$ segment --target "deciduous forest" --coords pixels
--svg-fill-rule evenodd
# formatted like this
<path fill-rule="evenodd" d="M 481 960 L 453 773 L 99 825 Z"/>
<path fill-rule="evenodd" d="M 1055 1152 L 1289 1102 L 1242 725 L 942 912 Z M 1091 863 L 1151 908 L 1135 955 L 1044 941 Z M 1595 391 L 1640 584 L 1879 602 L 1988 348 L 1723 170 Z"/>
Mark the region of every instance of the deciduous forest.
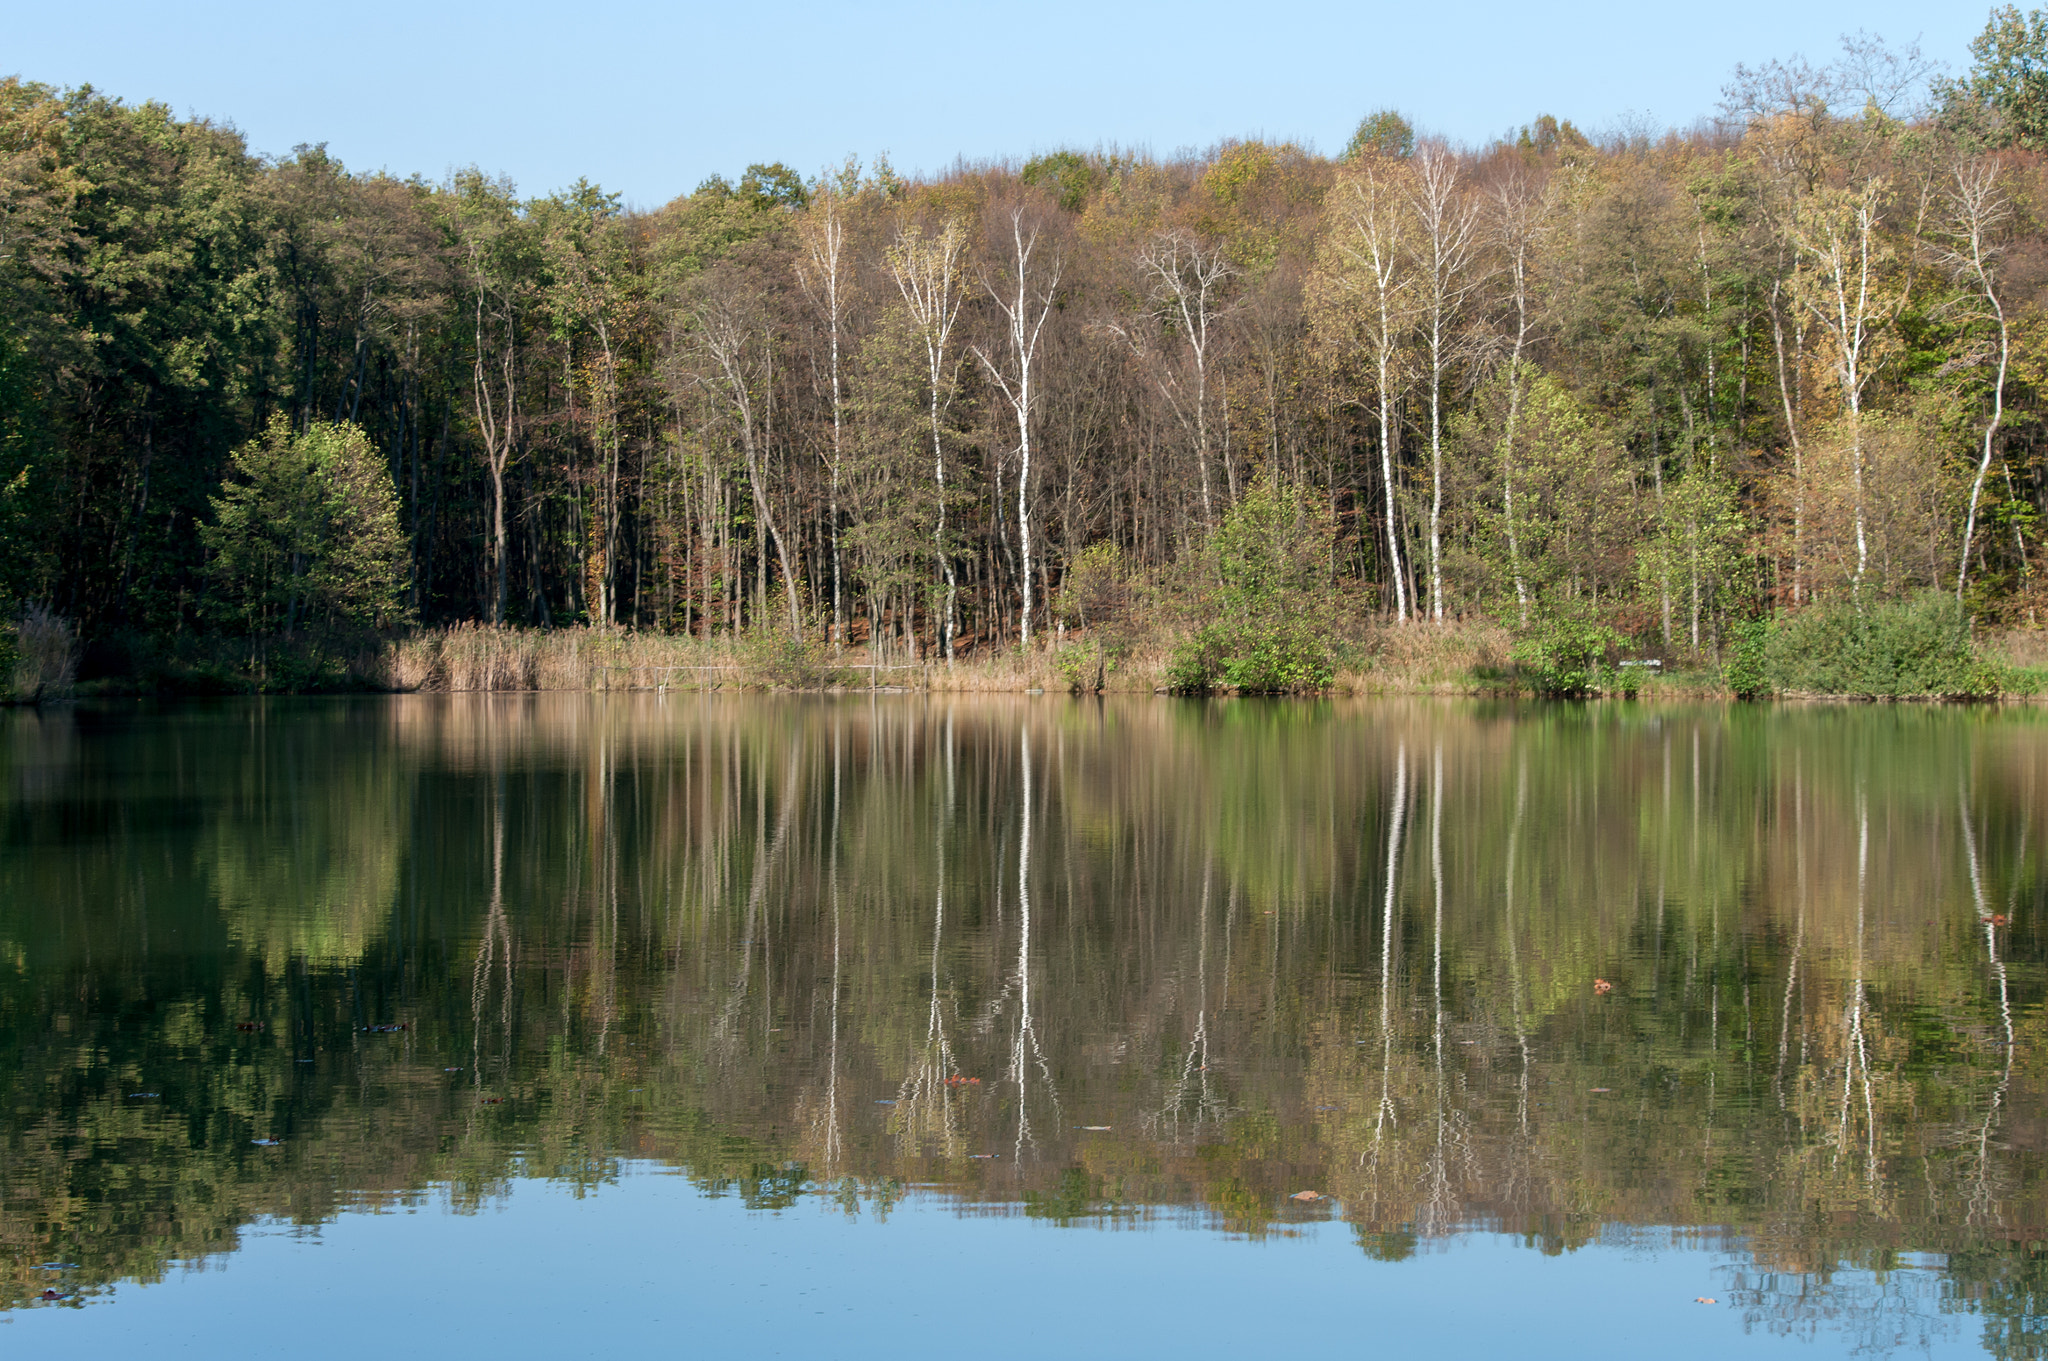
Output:
<path fill-rule="evenodd" d="M 534 199 L 478 168 L 437 181 L 350 170 L 317 145 L 261 156 L 228 124 L 11 77 L 0 99 L 0 606 L 81 642 L 87 678 L 192 647 L 258 676 L 272 643 L 479 625 L 709 639 L 767 638 L 816 658 L 863 654 L 938 666 L 1088 645 L 1099 677 L 1148 644 L 1187 687 L 1295 688 L 1326 681 L 1342 639 L 1485 626 L 1519 638 L 1568 622 L 1617 648 L 1703 666 L 1739 652 L 1753 621 L 1946 597 L 1980 630 L 2040 627 L 2048 337 L 2048 14 L 2000 9 L 1949 76 L 1914 52 L 1855 37 L 1828 63 L 1781 60 L 1733 72 L 1721 107 L 1689 129 L 1586 129 L 1547 114 L 1483 147 L 1446 145 L 1390 109 L 1369 114 L 1338 154 L 1258 140 L 1173 156 L 1097 148 L 902 177 L 882 158 L 814 173 L 763 163 L 646 209 L 586 182 Z"/>

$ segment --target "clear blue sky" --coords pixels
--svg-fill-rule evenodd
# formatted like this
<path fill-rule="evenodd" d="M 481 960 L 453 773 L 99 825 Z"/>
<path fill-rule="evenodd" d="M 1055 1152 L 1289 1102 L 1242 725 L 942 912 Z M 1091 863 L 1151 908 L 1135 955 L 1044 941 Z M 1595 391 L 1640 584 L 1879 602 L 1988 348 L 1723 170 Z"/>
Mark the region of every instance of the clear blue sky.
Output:
<path fill-rule="evenodd" d="M 350 167 L 438 177 L 467 163 L 511 175 L 525 193 L 551 192 L 584 175 L 646 207 L 754 161 L 784 160 L 808 176 L 847 156 L 889 152 L 900 171 L 938 170 L 954 162 L 1110 143 L 1167 153 L 1244 135 L 1292 138 L 1337 150 L 1366 109 L 1390 105 L 1449 138 L 1480 142 L 1547 110 L 1593 131 L 1633 116 L 1680 126 L 1711 112 L 1734 65 L 1796 55 L 1833 57 L 1841 33 L 1860 29 L 1921 48 L 1959 71 L 1990 4 L 1734 0 L 1718 5 L 1463 3 L 1121 3 L 949 4 L 884 0 L 860 5 L 697 3 L 369 0 L 336 9 L 234 0 L 102 0 L 84 9 L 20 5 L 5 25 L 0 72 L 63 86 L 89 82 L 113 94 L 236 124 L 261 153 L 323 140 Z"/>

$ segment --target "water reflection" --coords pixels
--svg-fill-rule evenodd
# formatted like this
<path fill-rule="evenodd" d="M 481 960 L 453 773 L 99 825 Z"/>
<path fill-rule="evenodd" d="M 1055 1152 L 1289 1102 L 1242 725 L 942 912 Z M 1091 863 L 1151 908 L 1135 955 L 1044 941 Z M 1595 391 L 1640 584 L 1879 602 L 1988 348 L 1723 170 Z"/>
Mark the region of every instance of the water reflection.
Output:
<path fill-rule="evenodd" d="M 2043 1148 L 2041 842 L 2048 727 L 2034 710 L 1524 708 L 1408 702 L 1323 704 L 502 696 L 244 704 L 0 717 L 0 1118 L 6 1126 L 0 1254 L 14 1305 L 52 1288 L 41 1262 L 78 1262 L 65 1289 L 160 1275 L 167 1263 L 225 1249 L 259 1215 L 309 1221 L 446 1187 L 473 1209 L 534 1174 L 587 1188 L 649 1158 L 766 1208 L 817 1196 L 871 1214 L 924 1187 L 975 1211 L 1114 1224 L 1172 1212 L 1255 1237 L 1339 1219 L 1371 1258 L 1399 1259 L 1473 1227 L 1508 1231 L 1548 1254 L 1651 1229 L 1748 1253 L 1731 1292 L 1759 1328 L 1896 1340 L 1903 1315 L 1974 1312 L 1998 1355 L 2040 1355 L 2048 1261 Z"/>

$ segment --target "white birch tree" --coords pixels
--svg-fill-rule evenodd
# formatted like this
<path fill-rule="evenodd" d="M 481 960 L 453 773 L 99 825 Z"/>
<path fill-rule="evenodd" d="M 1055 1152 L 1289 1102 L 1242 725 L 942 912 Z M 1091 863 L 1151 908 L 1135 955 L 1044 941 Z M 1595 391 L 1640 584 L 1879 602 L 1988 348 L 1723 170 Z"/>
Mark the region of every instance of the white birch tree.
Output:
<path fill-rule="evenodd" d="M 1403 623 L 1410 618 L 1410 591 L 1400 543 L 1396 470 L 1398 463 L 1399 426 L 1395 408 L 1405 388 L 1401 351 L 1415 317 L 1415 281 L 1407 263 L 1404 194 L 1405 165 L 1374 155 L 1365 155 L 1340 192 L 1337 228 L 1337 248 L 1352 268 L 1342 282 L 1361 299 L 1374 378 L 1387 548 L 1394 592 L 1394 618 Z"/>
<path fill-rule="evenodd" d="M 983 276 L 982 285 L 1002 315 L 1005 328 L 996 354 L 978 344 L 972 348 L 1016 420 L 1019 458 L 1017 505 L 1021 566 L 1019 574 L 1021 590 L 1020 644 L 1029 651 L 1034 603 L 1032 577 L 1033 551 L 1030 497 L 1033 417 L 1038 396 L 1034 386 L 1036 363 L 1062 272 L 1063 260 L 1058 250 L 1041 251 L 1039 225 L 1027 222 L 1027 211 L 1019 205 L 1007 210 L 1007 259 L 1000 274 Z"/>
<path fill-rule="evenodd" d="M 1430 614 L 1441 625 L 1444 615 L 1441 534 L 1443 491 L 1443 383 L 1450 364 L 1461 312 L 1481 280 L 1474 266 L 1479 238 L 1479 204 L 1460 189 L 1459 166 L 1441 145 L 1425 144 L 1415 156 L 1410 201 L 1419 229 L 1415 244 L 1428 389 L 1431 486 L 1428 539 L 1430 558 Z"/>
<path fill-rule="evenodd" d="M 927 361 L 928 413 L 938 504 L 934 543 L 946 590 L 942 627 L 944 651 L 949 667 L 956 655 L 958 581 L 952 546 L 948 538 L 948 487 L 943 417 L 954 391 L 951 343 L 965 291 L 962 286 L 967 237 L 959 222 L 949 219 L 935 236 L 927 236 L 917 224 L 904 226 L 888 253 L 888 265 L 922 339 Z"/>

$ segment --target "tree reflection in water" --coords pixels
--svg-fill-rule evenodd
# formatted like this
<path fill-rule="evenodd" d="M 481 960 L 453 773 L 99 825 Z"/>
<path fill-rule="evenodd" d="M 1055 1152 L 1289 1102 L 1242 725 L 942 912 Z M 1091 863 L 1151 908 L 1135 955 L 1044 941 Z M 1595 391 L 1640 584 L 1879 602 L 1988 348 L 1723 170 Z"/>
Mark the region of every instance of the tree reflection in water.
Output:
<path fill-rule="evenodd" d="M 1183 1213 L 1252 1237 L 1337 1214 L 1381 1257 L 1476 1227 L 1515 1232 L 1546 1252 L 1654 1232 L 1740 1244 L 1752 1263 L 1730 1287 L 1761 1326 L 1878 1336 L 1901 1309 L 1974 1309 L 1995 1351 L 2038 1351 L 2043 1303 L 2042 874 L 2029 849 L 2048 810 L 2048 728 L 2033 710 L 1549 707 L 1472 704 L 460 696 L 0 716 L 0 1006 L 6 1010 L 4 1254 L 15 1304 L 44 1288 L 35 1263 L 74 1260 L 91 1280 L 154 1279 L 169 1262 L 227 1249 L 250 1220 L 439 1196 L 477 1210 L 517 1175 L 602 1183 L 627 1159 L 658 1159 L 762 1206 L 827 1194 L 854 1213 L 883 1212 L 912 1185 L 978 1210 L 1083 1222 Z"/>

